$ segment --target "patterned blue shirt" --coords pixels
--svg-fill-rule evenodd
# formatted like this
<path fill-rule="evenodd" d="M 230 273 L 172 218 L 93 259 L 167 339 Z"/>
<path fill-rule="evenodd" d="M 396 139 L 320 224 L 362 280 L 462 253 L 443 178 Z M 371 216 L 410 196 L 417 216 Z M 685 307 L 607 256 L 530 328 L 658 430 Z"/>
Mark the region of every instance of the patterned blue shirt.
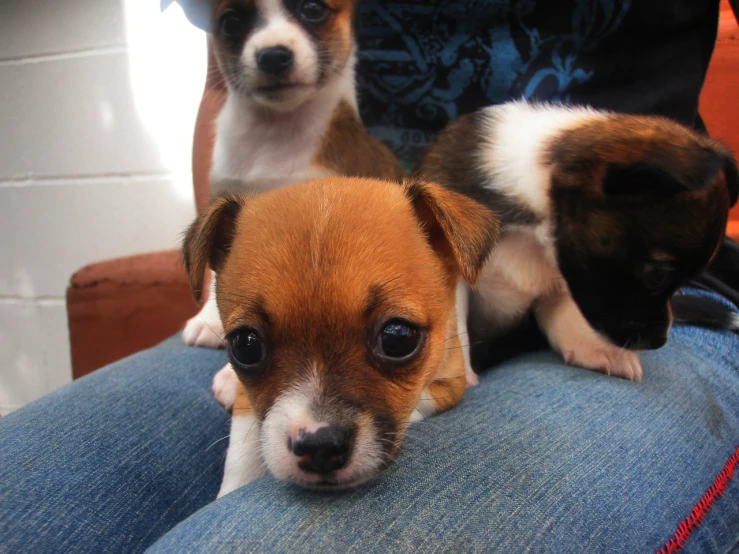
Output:
<path fill-rule="evenodd" d="M 589 104 L 613 110 L 667 115 L 689 125 L 696 125 L 698 99 L 716 37 L 719 12 L 719 0 L 408 0 L 402 1 L 364 0 L 360 2 L 357 23 L 359 48 L 358 80 L 362 118 L 372 134 L 384 141 L 405 161 L 413 162 L 441 128 L 458 116 L 484 106 L 520 97 Z"/>

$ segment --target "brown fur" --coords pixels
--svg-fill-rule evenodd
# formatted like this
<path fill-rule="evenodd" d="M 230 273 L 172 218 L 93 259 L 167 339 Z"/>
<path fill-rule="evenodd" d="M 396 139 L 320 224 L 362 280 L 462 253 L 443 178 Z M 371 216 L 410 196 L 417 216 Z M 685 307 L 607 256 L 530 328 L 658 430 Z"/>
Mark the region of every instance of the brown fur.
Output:
<path fill-rule="evenodd" d="M 354 111 L 346 102 L 341 102 L 335 111 L 315 159 L 315 164 L 328 169 L 334 173 L 347 176 L 370 177 L 400 182 L 406 173 L 392 152 L 381 142 L 370 136 Z"/>
<path fill-rule="evenodd" d="M 184 239 L 184 263 L 190 279 L 190 286 L 195 300 L 199 302 L 202 295 L 206 268 L 210 268 L 216 271 L 220 268 L 228 252 L 229 247 L 233 239 L 233 232 L 236 217 L 241 208 L 244 198 L 231 195 L 224 195 L 213 202 L 203 214 L 199 216 L 189 228 Z"/>
<path fill-rule="evenodd" d="M 325 396 L 387 422 L 394 435 L 393 455 L 402 443 L 406 425 L 426 386 L 438 412 L 451 408 L 460 401 L 465 387 L 464 359 L 455 316 L 455 286 L 461 273 L 474 279 L 493 244 L 498 225 L 490 212 L 463 196 L 434 185 L 414 182 L 402 187 L 383 181 L 332 177 L 277 190 L 245 200 L 228 197 L 218 200 L 208 214 L 197 221 L 186 238 L 185 248 L 194 287 L 199 285 L 204 260 L 214 259 L 209 250 L 215 245 L 228 255 L 219 265 L 216 298 L 226 333 L 245 325 L 260 330 L 268 339 L 270 350 L 269 369 L 259 377 L 239 375 L 246 389 L 249 405 L 259 420 L 282 393 L 317 370 Z M 399 317 L 415 323 L 426 333 L 421 353 L 409 363 L 398 367 L 381 362 L 369 352 L 384 321 Z M 234 219 L 224 207 L 237 205 L 241 208 Z M 226 247 L 212 237 L 234 237 Z M 236 400 L 238 410 L 247 407 L 243 400 Z M 438 228 L 438 235 L 428 234 L 432 227 Z"/>
<path fill-rule="evenodd" d="M 676 259 L 685 246 L 693 248 L 704 243 L 709 252 L 705 257 L 705 264 L 716 248 L 725 227 L 731 199 L 725 168 L 733 162 L 729 153 L 722 145 L 665 118 L 622 115 L 613 115 L 602 121 L 589 122 L 563 132 L 553 139 L 542 163 L 552 166 L 552 195 L 558 207 L 560 233 L 567 236 L 570 243 L 590 252 L 611 255 L 625 249 L 630 236 L 637 233 L 647 244 L 661 245 Z M 610 167 L 635 167 L 639 164 L 650 165 L 695 185 L 695 190 L 685 189 L 672 194 L 649 190 L 637 191 L 630 197 L 620 197 L 604 189 L 604 180 Z"/>

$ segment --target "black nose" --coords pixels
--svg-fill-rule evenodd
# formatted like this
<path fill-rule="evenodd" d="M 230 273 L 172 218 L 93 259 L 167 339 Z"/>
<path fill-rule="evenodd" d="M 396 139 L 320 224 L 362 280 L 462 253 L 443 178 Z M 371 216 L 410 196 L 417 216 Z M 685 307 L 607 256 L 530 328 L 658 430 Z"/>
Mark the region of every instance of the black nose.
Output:
<path fill-rule="evenodd" d="M 290 445 L 292 452 L 301 459 L 297 465 L 306 472 L 323 474 L 340 469 L 348 463 L 351 453 L 353 438 L 353 433 L 349 428 L 332 425 L 321 428 L 314 433 L 308 433 L 302 434 L 292 441 Z"/>
<path fill-rule="evenodd" d="M 261 49 L 257 52 L 256 56 L 258 68 L 265 74 L 273 76 L 278 76 L 286 72 L 292 67 L 294 58 L 292 51 L 283 46 L 278 46 Z"/>

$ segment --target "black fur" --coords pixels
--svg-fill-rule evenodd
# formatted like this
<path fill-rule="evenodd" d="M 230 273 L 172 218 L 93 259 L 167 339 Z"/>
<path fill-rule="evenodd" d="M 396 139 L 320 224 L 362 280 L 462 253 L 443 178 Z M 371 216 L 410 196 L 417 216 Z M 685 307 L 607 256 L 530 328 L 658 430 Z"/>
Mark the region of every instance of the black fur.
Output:
<path fill-rule="evenodd" d="M 739 318 L 737 313 L 718 300 L 712 298 L 687 294 L 677 294 L 672 299 L 671 303 L 675 322 L 715 329 L 727 329 L 735 331 L 739 330 Z"/>

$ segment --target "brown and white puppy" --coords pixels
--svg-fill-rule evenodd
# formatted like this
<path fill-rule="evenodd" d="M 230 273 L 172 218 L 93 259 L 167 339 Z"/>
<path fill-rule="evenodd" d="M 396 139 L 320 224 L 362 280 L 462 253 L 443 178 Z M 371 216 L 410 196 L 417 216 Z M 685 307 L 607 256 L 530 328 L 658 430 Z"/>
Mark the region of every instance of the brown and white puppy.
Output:
<path fill-rule="evenodd" d="M 315 488 L 352 488 L 376 476 L 396 457 L 411 422 L 455 406 L 464 394 L 469 363 L 466 346 L 466 313 L 457 318 L 458 294 L 474 284 L 497 237 L 498 221 L 487 208 L 458 193 L 433 184 L 411 182 L 401 185 L 385 181 L 331 177 L 291 186 L 252 197 L 228 195 L 216 200 L 207 212 L 192 224 L 183 244 L 193 292 L 198 298 L 207 266 L 218 272 L 216 300 L 226 333 L 228 357 L 240 382 L 223 382 L 223 389 L 231 389 L 234 416 L 220 497 L 269 471 L 278 478 Z"/>
<path fill-rule="evenodd" d="M 673 322 L 670 299 L 676 289 L 704 270 L 722 243 L 729 207 L 736 202 L 739 184 L 733 159 L 723 146 L 665 118 L 615 114 L 581 107 L 514 102 L 484 109 L 460 119 L 444 130 L 419 164 L 418 175 L 479 200 L 501 217 L 501 238 L 481 276 L 479 286 L 471 298 L 470 342 L 500 336 L 518 324 L 531 310 L 552 347 L 563 355 L 567 363 L 639 381 L 643 372 L 637 351 L 662 347 Z"/>
<path fill-rule="evenodd" d="M 227 100 L 217 120 L 211 175 L 211 191 L 215 196 L 225 191 L 262 192 L 309 179 L 330 175 L 365 176 L 401 181 L 405 172 L 390 150 L 368 134 L 358 115 L 354 75 L 355 51 L 353 30 L 356 0 L 218 0 L 210 2 L 211 38 L 216 58 L 227 87 Z M 187 323 L 182 337 L 188 345 L 220 347 L 223 331 L 213 299 L 207 301 L 199 314 Z M 185 9 L 195 15 L 203 10 L 203 0 L 181 1 Z"/>

